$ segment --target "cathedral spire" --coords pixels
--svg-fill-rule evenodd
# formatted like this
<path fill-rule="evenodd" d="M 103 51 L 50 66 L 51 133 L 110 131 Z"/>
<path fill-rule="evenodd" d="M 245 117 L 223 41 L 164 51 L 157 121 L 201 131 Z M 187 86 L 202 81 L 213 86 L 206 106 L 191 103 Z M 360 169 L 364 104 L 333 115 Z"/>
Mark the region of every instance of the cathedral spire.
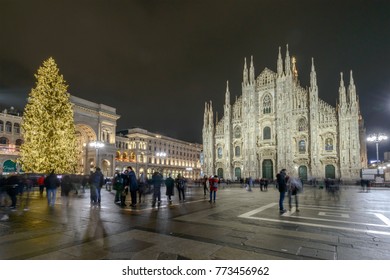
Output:
<path fill-rule="evenodd" d="M 204 127 L 206 127 L 208 123 L 208 105 L 206 101 L 205 103 L 204 118 Z"/>
<path fill-rule="evenodd" d="M 296 59 L 293 55 L 292 60 L 292 71 L 293 77 L 295 81 L 298 81 L 298 72 L 296 66 Z"/>
<path fill-rule="evenodd" d="M 253 84 L 255 83 L 255 72 L 253 60 L 253 56 L 251 56 L 250 71 L 250 83 Z"/>
<path fill-rule="evenodd" d="M 340 105 L 343 106 L 346 104 L 346 90 L 344 84 L 343 75 L 342 71 L 340 74 L 341 78 L 340 80 L 339 95 Z"/>
<path fill-rule="evenodd" d="M 245 57 L 244 62 L 243 77 L 243 84 L 246 85 L 248 84 L 248 71 L 246 59 Z"/>
<path fill-rule="evenodd" d="M 283 74 L 283 62 L 281 54 L 281 48 L 279 45 L 279 49 L 277 63 L 277 73 L 280 78 Z"/>
<path fill-rule="evenodd" d="M 225 105 L 230 105 L 230 95 L 229 86 L 229 82 L 228 80 L 226 86 L 225 101 Z"/>
<path fill-rule="evenodd" d="M 209 126 L 213 126 L 213 113 L 212 102 L 210 99 L 209 111 L 209 115 L 208 113 L 209 120 L 208 122 Z"/>
<path fill-rule="evenodd" d="M 315 68 L 314 63 L 314 58 L 312 58 L 311 72 L 310 75 L 310 85 L 311 89 L 313 89 L 317 88 L 317 81 Z"/>
<path fill-rule="evenodd" d="M 348 88 L 348 92 L 349 102 L 351 103 L 355 103 L 357 101 L 356 98 L 356 88 L 354 82 L 352 71 L 351 69 L 350 74 L 350 83 Z"/>
<path fill-rule="evenodd" d="M 290 75 L 291 73 L 291 68 L 290 57 L 289 53 L 288 44 L 286 46 L 286 51 L 285 66 L 285 73 L 286 75 Z"/>

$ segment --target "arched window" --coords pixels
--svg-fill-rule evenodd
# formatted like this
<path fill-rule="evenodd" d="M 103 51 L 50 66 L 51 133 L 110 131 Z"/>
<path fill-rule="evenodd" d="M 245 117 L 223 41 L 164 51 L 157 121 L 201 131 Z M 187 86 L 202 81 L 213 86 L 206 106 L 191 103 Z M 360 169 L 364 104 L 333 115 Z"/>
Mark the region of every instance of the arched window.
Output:
<path fill-rule="evenodd" d="M 325 142 L 325 150 L 328 151 L 333 151 L 333 139 L 329 138 L 327 138 Z"/>
<path fill-rule="evenodd" d="M 263 99 L 263 114 L 267 114 L 271 113 L 271 99 L 270 95 L 267 94 Z"/>
<path fill-rule="evenodd" d="M 12 123 L 10 122 L 6 122 L 6 127 L 5 125 L 6 131 L 6 132 L 11 133 L 12 131 Z"/>
<path fill-rule="evenodd" d="M 4 130 L 4 122 L 0 120 L 0 132 L 3 132 Z"/>
<path fill-rule="evenodd" d="M 235 149 L 235 156 L 238 157 L 240 156 L 240 146 L 236 146 Z"/>
<path fill-rule="evenodd" d="M 300 120 L 299 118 L 298 125 L 298 131 L 306 131 L 307 129 L 307 122 L 305 118 L 301 118 Z"/>
<path fill-rule="evenodd" d="M 15 141 L 15 145 L 17 146 L 21 146 L 23 144 L 23 140 L 22 139 L 18 139 Z"/>
<path fill-rule="evenodd" d="M 240 138 L 241 136 L 241 128 L 242 127 L 238 126 L 236 128 L 235 126 L 234 133 L 234 137 L 236 138 Z"/>
<path fill-rule="evenodd" d="M 264 127 L 263 132 L 263 140 L 267 140 L 271 139 L 271 128 L 269 127 Z"/>
<path fill-rule="evenodd" d="M 8 144 L 8 139 L 5 137 L 0 137 L 0 144 L 5 144 L 3 145 Z"/>
<path fill-rule="evenodd" d="M 16 134 L 20 134 L 20 127 L 19 123 L 14 123 L 14 133 Z"/>
<path fill-rule="evenodd" d="M 300 140 L 299 143 L 299 153 L 305 153 L 306 151 L 306 144 L 305 140 Z"/>
<path fill-rule="evenodd" d="M 217 151 L 217 155 L 220 160 L 222 157 L 222 148 L 220 147 L 218 147 Z"/>

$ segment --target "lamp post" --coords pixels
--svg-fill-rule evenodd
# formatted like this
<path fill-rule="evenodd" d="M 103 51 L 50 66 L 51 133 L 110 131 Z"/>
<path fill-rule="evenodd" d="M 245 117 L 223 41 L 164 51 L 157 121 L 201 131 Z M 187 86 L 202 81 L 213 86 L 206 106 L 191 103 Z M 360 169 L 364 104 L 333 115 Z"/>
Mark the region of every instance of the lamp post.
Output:
<path fill-rule="evenodd" d="M 377 159 L 376 161 L 378 165 L 379 161 L 379 144 L 380 142 L 388 139 L 388 137 L 383 133 L 372 133 L 374 134 L 370 134 L 367 138 L 367 141 L 370 142 L 375 142 L 376 146 L 376 155 Z"/>
<path fill-rule="evenodd" d="M 104 143 L 100 141 L 93 141 L 89 143 L 90 148 L 91 147 L 94 147 L 96 150 L 96 162 L 95 167 L 98 167 L 99 159 L 99 149 L 104 147 Z"/>

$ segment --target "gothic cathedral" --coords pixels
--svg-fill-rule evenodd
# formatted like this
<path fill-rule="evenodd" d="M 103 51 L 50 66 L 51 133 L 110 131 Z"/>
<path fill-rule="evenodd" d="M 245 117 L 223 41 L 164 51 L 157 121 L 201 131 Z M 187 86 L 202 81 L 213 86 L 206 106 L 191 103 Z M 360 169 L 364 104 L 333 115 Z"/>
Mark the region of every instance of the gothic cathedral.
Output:
<path fill-rule="evenodd" d="M 276 173 L 285 168 L 289 174 L 306 180 L 330 178 L 346 180 L 359 180 L 360 170 L 367 165 L 367 155 L 364 124 L 360 111 L 358 98 L 351 70 L 348 89 L 344 85 L 343 72 L 340 81 L 338 103 L 335 108 L 319 98 L 316 73 L 313 58 L 311 68 L 309 88 L 303 88 L 299 82 L 294 57 L 290 58 L 288 44 L 284 64 L 280 48 L 277 60 L 277 73 L 265 68 L 256 79 L 252 56 L 248 72 L 246 58 L 244 64 L 242 88 L 242 94 L 232 105 L 228 82 L 225 95 L 224 114 L 220 120 L 215 120 L 211 101 L 205 103 L 204 121 L 202 133 L 203 139 L 204 174 L 210 176 L 215 174 L 223 178 L 233 180 L 249 177 L 275 179 Z"/>

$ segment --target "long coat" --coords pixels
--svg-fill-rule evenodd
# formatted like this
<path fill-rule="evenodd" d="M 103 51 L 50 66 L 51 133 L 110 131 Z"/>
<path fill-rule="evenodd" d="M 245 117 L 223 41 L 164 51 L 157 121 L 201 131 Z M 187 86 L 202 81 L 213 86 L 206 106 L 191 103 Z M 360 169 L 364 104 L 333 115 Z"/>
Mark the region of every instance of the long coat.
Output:
<path fill-rule="evenodd" d="M 174 179 L 172 177 L 168 177 L 165 181 L 166 189 L 166 195 L 169 196 L 173 196 L 174 194 Z"/>

